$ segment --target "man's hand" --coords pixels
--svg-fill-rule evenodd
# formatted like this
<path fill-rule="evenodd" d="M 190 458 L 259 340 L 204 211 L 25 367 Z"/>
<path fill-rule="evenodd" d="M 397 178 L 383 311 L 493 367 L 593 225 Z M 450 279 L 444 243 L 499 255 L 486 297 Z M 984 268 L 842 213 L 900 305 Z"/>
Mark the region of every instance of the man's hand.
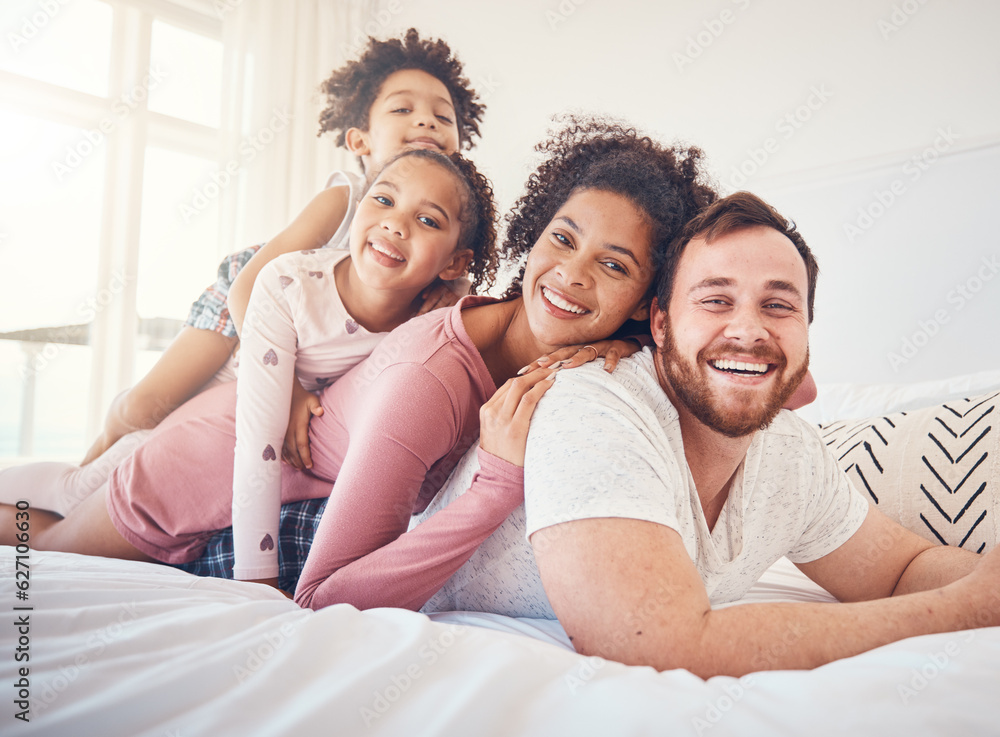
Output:
<path fill-rule="evenodd" d="M 973 608 L 970 614 L 974 620 L 969 625 L 979 627 L 1000 626 L 1000 548 L 995 548 L 981 556 L 970 573 L 952 585 L 965 590 L 972 599 Z"/>
<path fill-rule="evenodd" d="M 323 409 L 317 396 L 303 388 L 296 378 L 293 382 L 293 388 L 288 427 L 287 426 L 282 453 L 282 460 L 300 470 L 312 468 L 312 464 L 309 446 L 309 424 L 312 417 L 323 415 Z"/>

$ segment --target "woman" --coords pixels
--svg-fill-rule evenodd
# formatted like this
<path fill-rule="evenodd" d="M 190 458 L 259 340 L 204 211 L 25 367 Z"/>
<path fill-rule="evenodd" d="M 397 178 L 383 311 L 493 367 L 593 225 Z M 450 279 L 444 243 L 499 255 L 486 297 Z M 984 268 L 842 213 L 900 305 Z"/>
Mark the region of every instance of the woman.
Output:
<path fill-rule="evenodd" d="M 300 604 L 317 608 L 334 603 L 418 608 L 521 501 L 521 468 L 529 417 L 555 369 L 518 373 L 538 358 L 565 346 L 580 345 L 576 362 L 623 350 L 622 343 L 602 342 L 631 321 L 647 318 L 650 287 L 664 249 L 687 220 L 716 197 L 712 190 L 699 182 L 698 149 L 667 148 L 618 125 L 570 119 L 569 125 L 538 147 L 549 156 L 529 180 L 526 191 L 509 217 L 505 253 L 528 261 L 503 300 L 469 296 L 453 308 L 415 319 L 391 334 L 367 360 L 323 392 L 324 413 L 311 424 L 312 474 L 283 467 L 283 501 L 330 497 L 295 595 Z M 40 547 L 179 564 L 199 557 L 211 532 L 229 525 L 230 503 L 222 483 L 205 484 L 205 468 L 216 457 L 217 468 L 232 468 L 232 435 L 225 432 L 226 418 L 212 415 L 229 400 L 217 389 L 165 429 L 113 475 L 108 489 L 61 522 L 33 518 L 33 542 Z M 411 513 L 422 510 L 467 448 L 479 436 L 481 468 L 468 493 L 419 528 L 406 533 Z M 366 581 L 371 571 L 379 570 L 385 584 L 373 589 Z M 172 485 L 164 472 L 183 477 Z M 168 442 L 179 433 L 186 441 Z M 186 511 L 197 505 L 196 518 Z"/>

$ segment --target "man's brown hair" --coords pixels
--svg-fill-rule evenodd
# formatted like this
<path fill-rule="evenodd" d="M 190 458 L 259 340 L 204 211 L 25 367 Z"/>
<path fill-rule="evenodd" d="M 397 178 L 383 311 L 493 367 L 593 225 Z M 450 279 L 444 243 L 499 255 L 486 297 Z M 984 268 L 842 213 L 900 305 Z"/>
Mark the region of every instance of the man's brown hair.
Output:
<path fill-rule="evenodd" d="M 793 222 L 780 215 L 774 208 L 757 196 L 749 192 L 742 191 L 718 200 L 706 208 L 687 223 L 681 233 L 668 249 L 666 262 L 660 272 L 657 287 L 657 299 L 661 309 L 666 310 L 671 297 L 676 271 L 681 257 L 688 244 L 696 238 L 702 238 L 708 243 L 722 236 L 748 228 L 763 226 L 771 228 L 788 237 L 798 251 L 806 266 L 808 290 L 807 300 L 809 323 L 813 320 L 816 283 L 819 270 L 817 261 Z"/>

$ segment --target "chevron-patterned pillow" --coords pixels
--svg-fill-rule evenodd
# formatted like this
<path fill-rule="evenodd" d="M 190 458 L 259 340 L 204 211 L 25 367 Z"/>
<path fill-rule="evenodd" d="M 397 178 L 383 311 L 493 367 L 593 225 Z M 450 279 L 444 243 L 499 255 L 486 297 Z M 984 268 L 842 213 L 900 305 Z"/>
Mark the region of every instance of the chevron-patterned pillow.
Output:
<path fill-rule="evenodd" d="M 874 418 L 831 423 L 820 427 L 820 434 L 854 485 L 886 514 L 907 528 L 937 543 L 960 546 L 976 552 L 992 549 L 1000 537 L 1000 392 L 995 391 L 983 395 L 950 401 L 941 405 Z"/>

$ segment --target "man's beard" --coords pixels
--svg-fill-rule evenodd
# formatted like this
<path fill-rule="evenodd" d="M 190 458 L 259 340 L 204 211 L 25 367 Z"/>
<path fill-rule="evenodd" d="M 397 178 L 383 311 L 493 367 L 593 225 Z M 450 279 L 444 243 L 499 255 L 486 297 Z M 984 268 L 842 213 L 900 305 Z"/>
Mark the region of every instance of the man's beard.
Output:
<path fill-rule="evenodd" d="M 671 327 L 665 325 L 663 345 L 656 354 L 662 371 L 675 395 L 688 411 L 708 427 L 730 438 L 744 437 L 758 430 L 766 429 L 800 384 L 808 370 L 808 352 L 801 365 L 789 377 L 781 378 L 787 367 L 787 359 L 776 351 L 760 348 L 738 351 L 743 355 L 752 356 L 764 363 L 775 364 L 776 375 L 774 386 L 765 398 L 735 409 L 728 409 L 717 401 L 705 371 L 715 370 L 708 365 L 708 356 L 719 349 L 713 345 L 698 352 L 695 366 L 677 354 Z M 743 390 L 733 386 L 730 396 L 741 393 L 757 395 L 756 390 Z"/>

